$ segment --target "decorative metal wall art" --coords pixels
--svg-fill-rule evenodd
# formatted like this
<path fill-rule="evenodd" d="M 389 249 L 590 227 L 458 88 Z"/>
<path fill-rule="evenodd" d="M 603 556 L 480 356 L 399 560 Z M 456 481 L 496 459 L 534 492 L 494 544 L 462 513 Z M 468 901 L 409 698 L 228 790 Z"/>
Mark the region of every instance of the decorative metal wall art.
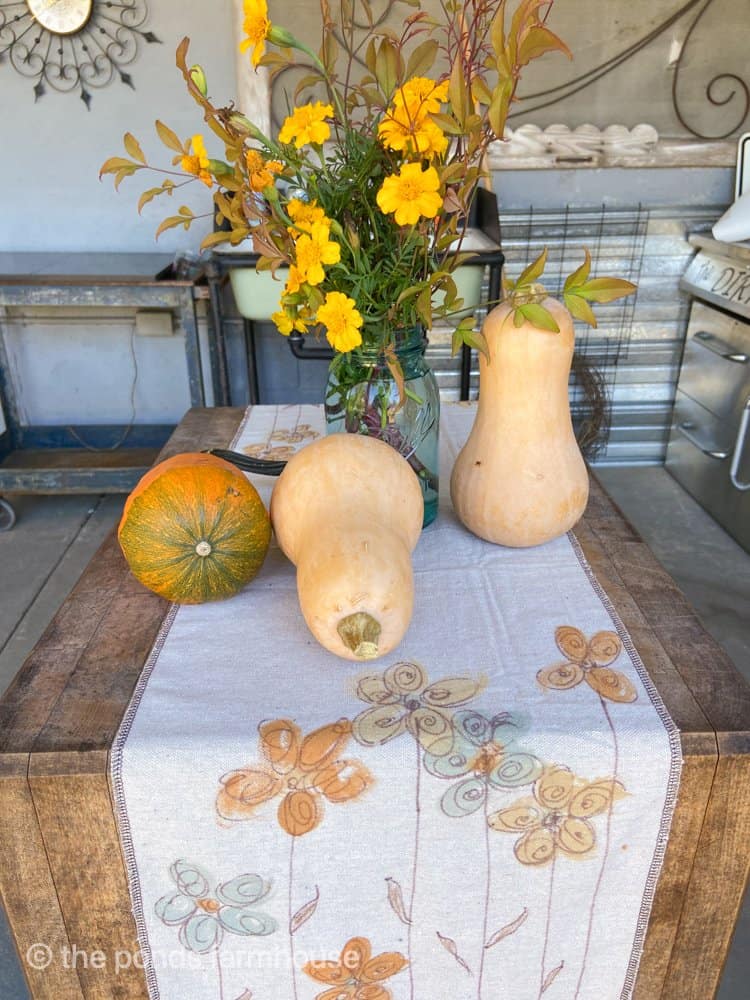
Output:
<path fill-rule="evenodd" d="M 102 88 L 117 78 L 129 87 L 135 87 L 127 69 L 137 57 L 140 43 L 152 44 L 160 41 L 154 33 L 143 29 L 148 16 L 147 0 L 0 0 L 0 64 L 7 62 L 20 74 L 34 81 L 33 91 L 36 102 L 51 89 L 60 92 L 77 92 L 89 110 L 92 102 L 91 90 Z"/>
<path fill-rule="evenodd" d="M 711 134 L 692 123 L 684 111 L 680 88 L 680 75 L 692 44 L 697 45 L 692 36 L 700 26 L 728 30 L 718 15 L 711 21 L 710 16 L 702 26 L 704 15 L 709 15 L 716 0 L 687 0 L 671 14 L 645 34 L 614 56 L 565 82 L 551 88 L 524 94 L 517 111 L 509 115 L 509 120 L 527 118 L 535 112 L 548 108 L 576 95 L 635 57 L 649 45 L 685 20 L 689 25 L 681 41 L 673 40 L 674 55 L 670 63 L 671 79 L 671 95 L 674 114 L 685 132 L 699 139 L 712 141 L 723 140 L 737 133 L 750 115 L 750 84 L 736 73 L 723 71 L 715 73 L 705 85 L 705 99 L 715 108 L 724 110 L 724 119 L 719 121 L 717 132 Z M 720 38 L 715 41 L 717 56 L 721 51 Z M 745 5 L 738 3 L 738 10 Z"/>
<path fill-rule="evenodd" d="M 573 47 L 575 60 L 570 66 L 562 59 L 559 68 L 550 62 L 529 75 L 530 85 L 521 91 L 508 121 L 515 135 L 521 125 L 531 122 L 545 130 L 556 128 L 555 120 L 586 129 L 585 122 L 592 122 L 603 131 L 611 122 L 622 122 L 633 132 L 639 119 L 655 126 L 661 140 L 689 140 L 720 141 L 739 135 L 750 118 L 750 75 L 742 46 L 750 18 L 749 0 L 598 0 L 558 0 L 551 12 L 551 27 Z M 317 5 L 306 0 L 268 0 L 272 20 L 293 26 L 300 37 L 316 37 L 321 25 Z M 303 61 L 275 76 L 271 90 L 271 111 L 277 125 L 285 116 L 296 85 L 310 71 Z M 377 26 L 397 27 L 402 14 L 392 0 L 371 0 L 370 6 Z M 632 150 L 617 150 L 618 154 L 637 156 L 643 135 L 631 137 Z M 422 0 L 423 9 L 439 17 L 441 0 Z M 645 142 L 645 155 L 651 155 L 651 140 Z M 365 18 L 354 26 L 365 31 Z"/>

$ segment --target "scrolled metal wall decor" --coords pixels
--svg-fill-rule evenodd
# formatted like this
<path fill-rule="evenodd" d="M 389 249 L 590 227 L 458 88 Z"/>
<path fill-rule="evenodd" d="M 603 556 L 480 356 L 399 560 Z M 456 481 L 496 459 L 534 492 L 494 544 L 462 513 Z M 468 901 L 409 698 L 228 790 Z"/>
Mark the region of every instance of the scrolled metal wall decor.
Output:
<path fill-rule="evenodd" d="M 92 99 L 91 90 L 104 87 L 117 78 L 129 87 L 134 88 L 132 77 L 126 69 L 137 57 L 140 43 L 152 44 L 161 42 L 154 33 L 143 29 L 149 13 L 146 0 L 0 0 L 0 64 L 7 62 L 20 74 L 34 81 L 33 91 L 36 102 L 47 93 L 48 87 L 59 92 L 77 92 L 89 110 Z"/>
<path fill-rule="evenodd" d="M 750 114 L 750 85 L 737 74 L 723 72 L 715 74 L 705 87 L 705 95 L 710 104 L 716 107 L 736 106 L 739 100 L 737 116 L 728 128 L 724 127 L 720 133 L 711 135 L 692 126 L 683 114 L 678 90 L 683 61 L 693 35 L 704 16 L 714 4 L 715 0 L 688 0 L 679 9 L 641 38 L 616 55 L 582 74 L 555 87 L 523 95 L 519 110 L 508 116 L 509 120 L 521 117 L 526 118 L 535 112 L 559 103 L 582 91 L 634 57 L 688 14 L 695 11 L 695 15 L 686 33 L 678 55 L 673 65 L 672 96 L 673 109 L 678 120 L 684 129 L 696 138 L 711 141 L 725 140 L 739 131 Z M 725 84 L 736 85 L 728 93 L 720 94 L 720 88 Z"/>
<path fill-rule="evenodd" d="M 738 73 L 722 71 L 714 74 L 704 87 L 705 98 L 711 108 L 723 109 L 724 116 L 713 133 L 691 121 L 689 112 L 684 109 L 681 95 L 688 71 L 685 56 L 698 45 L 695 35 L 699 28 L 728 29 L 716 8 L 716 0 L 683 0 L 675 11 L 623 50 L 595 66 L 558 85 L 521 95 L 516 109 L 509 117 L 509 122 L 533 121 L 534 113 L 561 103 L 585 90 L 635 57 L 672 28 L 684 21 L 687 25 L 678 53 L 670 64 L 671 81 L 665 81 L 665 96 L 670 82 L 673 113 L 684 131 L 697 139 L 715 141 L 726 139 L 738 133 L 750 114 L 750 81 L 743 79 Z M 301 64 L 284 69 L 275 79 L 272 88 L 272 112 L 277 125 L 287 112 L 287 99 L 283 92 L 286 87 L 293 93 L 295 83 L 310 72 L 311 67 Z M 374 21 L 379 25 L 386 23 L 392 12 L 393 0 L 380 0 L 372 4 Z M 354 29 L 365 29 L 368 25 L 358 23 L 355 16 Z M 338 28 L 334 26 L 332 33 L 339 42 Z M 622 115 L 622 109 L 613 109 L 614 116 Z M 713 45 L 709 51 L 719 52 L 718 45 Z M 662 124 L 660 132 L 667 131 Z"/>

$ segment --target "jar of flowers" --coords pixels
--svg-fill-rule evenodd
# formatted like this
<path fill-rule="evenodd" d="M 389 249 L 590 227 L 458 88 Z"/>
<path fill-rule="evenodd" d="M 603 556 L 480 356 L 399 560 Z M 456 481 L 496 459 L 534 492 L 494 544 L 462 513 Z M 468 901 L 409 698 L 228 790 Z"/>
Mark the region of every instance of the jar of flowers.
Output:
<path fill-rule="evenodd" d="M 280 333 L 324 334 L 334 351 L 324 405 L 329 428 L 381 437 L 405 456 L 421 480 L 427 524 L 437 511 L 439 395 L 435 378 L 424 358 L 426 335 L 436 321 L 454 318 L 453 353 L 464 343 L 486 352 L 486 345 L 458 294 L 453 273 L 470 258 L 461 245 L 476 187 L 485 177 L 488 145 L 501 137 L 523 68 L 547 52 L 571 53 L 546 24 L 552 0 L 521 0 L 511 14 L 505 0 L 442 0 L 438 20 L 421 11 L 418 0 L 397 0 L 409 10 L 397 32 L 380 24 L 366 1 L 340 0 L 335 18 L 328 0 L 320 0 L 323 30 L 319 51 L 314 51 L 284 27 L 269 21 L 266 0 L 245 0 L 244 48 L 255 67 L 266 66 L 273 76 L 292 66 L 307 66 L 294 95 L 295 104 L 275 135 L 265 134 L 235 106 L 219 107 L 211 99 L 203 69 L 188 65 L 188 38 L 177 48 L 177 66 L 221 149 L 221 157 L 212 158 L 200 134 L 184 141 L 160 121 L 156 131 L 175 157 L 161 184 L 144 192 L 139 207 L 159 196 L 171 197 L 185 180 L 204 184 L 213 191 L 213 213 L 223 228 L 204 239 L 203 248 L 252 240 L 260 269 L 278 277 L 278 307 L 272 318 Z M 118 183 L 134 173 L 158 168 L 147 162 L 135 137 L 125 135 L 126 157 L 112 157 L 101 169 Z M 197 217 L 185 206 L 162 222 L 157 233 L 178 225 L 188 229 Z M 535 322 L 554 322 L 541 306 L 535 305 Z"/>

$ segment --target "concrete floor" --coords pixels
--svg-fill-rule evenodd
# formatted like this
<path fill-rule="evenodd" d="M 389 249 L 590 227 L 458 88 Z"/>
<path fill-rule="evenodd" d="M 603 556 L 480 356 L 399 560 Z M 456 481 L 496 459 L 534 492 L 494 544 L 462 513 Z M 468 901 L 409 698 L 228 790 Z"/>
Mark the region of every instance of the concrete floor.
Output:
<path fill-rule="evenodd" d="M 750 681 L 750 557 L 659 467 L 598 470 L 604 484 L 697 609 L 710 633 L 724 646 L 740 670 Z M 25 497 L 14 502 L 20 519 L 14 531 L 0 535 L 0 693 L 4 690 L 105 536 L 118 519 L 122 498 L 77 497 L 37 498 Z M 750 905 L 745 905 L 717 1000 L 747 1000 L 750 977 Z M 0 1000 L 27 1000 L 28 996 L 0 906 Z"/>

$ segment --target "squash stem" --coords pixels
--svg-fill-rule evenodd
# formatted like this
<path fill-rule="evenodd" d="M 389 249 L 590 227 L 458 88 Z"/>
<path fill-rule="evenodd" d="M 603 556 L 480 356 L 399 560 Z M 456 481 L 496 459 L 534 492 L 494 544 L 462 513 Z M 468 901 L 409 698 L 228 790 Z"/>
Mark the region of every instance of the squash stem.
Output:
<path fill-rule="evenodd" d="M 337 630 L 345 646 L 352 651 L 358 659 L 365 660 L 377 658 L 378 654 L 378 646 L 381 630 L 379 622 L 366 612 L 357 612 L 344 618 L 338 623 Z"/>

